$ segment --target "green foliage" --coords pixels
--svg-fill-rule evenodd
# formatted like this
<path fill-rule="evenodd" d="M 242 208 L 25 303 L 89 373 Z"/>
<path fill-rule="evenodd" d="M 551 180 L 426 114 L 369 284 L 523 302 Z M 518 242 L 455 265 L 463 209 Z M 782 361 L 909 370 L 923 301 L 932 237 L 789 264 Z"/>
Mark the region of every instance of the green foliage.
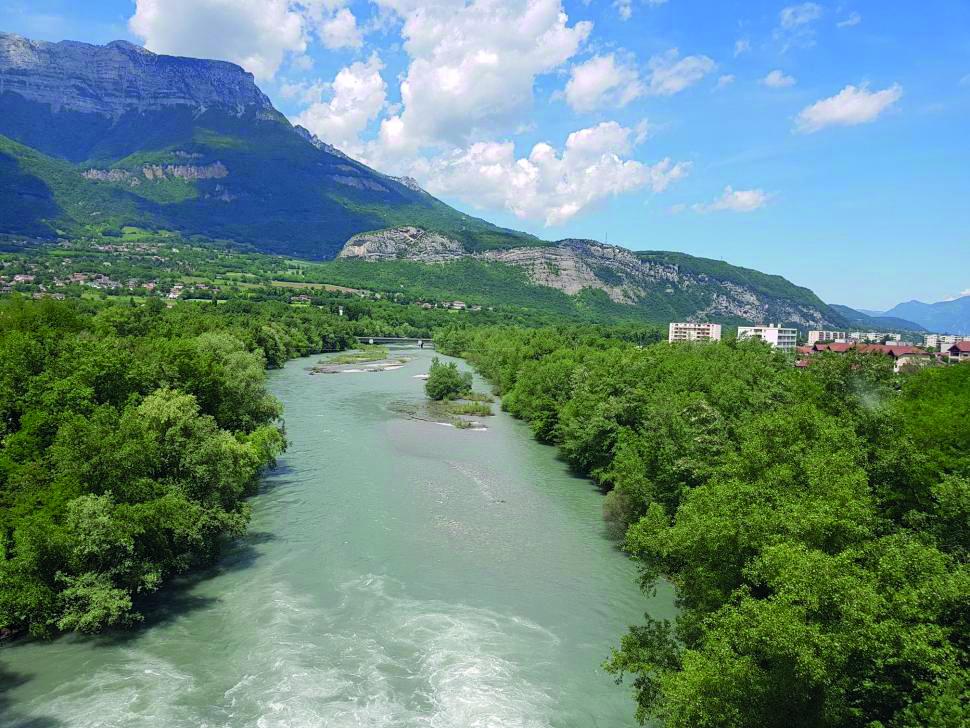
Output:
<path fill-rule="evenodd" d="M 325 363 L 339 365 L 365 363 L 383 360 L 388 357 L 389 351 L 386 347 L 377 345 L 361 345 L 358 349 L 329 358 Z"/>
<path fill-rule="evenodd" d="M 493 415 L 492 409 L 487 403 L 477 402 L 450 402 L 447 407 L 448 412 L 455 415 L 478 416 L 484 417 Z M 468 397 L 465 393 L 462 397 Z"/>
<path fill-rule="evenodd" d="M 540 242 L 536 238 L 463 214 L 422 191 L 412 189 L 357 162 L 317 148 L 295 131 L 282 115 L 249 113 L 239 116 L 214 109 L 196 114 L 187 107 L 125 114 L 117 119 L 75 112 L 55 113 L 46 105 L 34 104 L 15 94 L 3 94 L 0 119 L 0 190 L 9 187 L 37 194 L 0 196 L 0 232 L 52 237 L 57 229 L 79 235 L 88 225 L 112 234 L 125 226 L 173 230 L 183 234 L 250 245 L 264 251 L 318 259 L 332 258 L 353 234 L 401 224 L 419 224 L 427 229 L 455 236 L 474 250 Z M 139 186 L 86 179 L 80 173 L 91 168 L 122 168 L 137 172 L 143 164 L 173 163 L 176 151 L 183 155 L 181 163 L 204 165 L 220 162 L 229 170 L 226 178 L 203 180 L 140 180 Z"/>
<path fill-rule="evenodd" d="M 460 372 L 455 362 L 443 363 L 435 356 L 431 365 L 425 387 L 428 397 L 435 401 L 450 400 L 459 398 L 472 389 L 472 374 L 468 372 Z"/>
<path fill-rule="evenodd" d="M 963 725 L 970 716 L 967 695 L 968 516 L 970 512 L 970 438 L 965 411 L 970 392 L 970 367 L 931 368 L 898 377 L 880 356 L 823 356 L 807 370 L 797 370 L 766 347 L 743 343 L 638 347 L 612 333 L 570 329 L 492 329 L 442 331 L 435 340 L 442 352 L 462 352 L 503 395 L 503 408 L 528 421 L 537 437 L 556 446 L 574 469 L 595 479 L 607 492 L 603 513 L 638 564 L 645 590 L 664 577 L 676 586 L 681 613 L 674 624 L 651 620 L 630 630 L 605 666 L 620 679 L 630 677 L 641 721 L 660 720 L 669 728 L 783 726 L 872 728 Z"/>
<path fill-rule="evenodd" d="M 169 310 L 162 305 L 94 305 L 77 302 L 30 301 L 14 298 L 0 302 L 0 628 L 47 636 L 62 630 L 89 632 L 138 622 L 138 598 L 158 589 L 168 578 L 216 557 L 224 540 L 243 533 L 250 514 L 245 498 L 255 492 L 260 472 L 283 450 L 286 441 L 277 423 L 281 407 L 264 389 L 265 366 L 293 356 L 349 345 L 348 325 L 325 311 L 264 304 L 181 304 Z"/>

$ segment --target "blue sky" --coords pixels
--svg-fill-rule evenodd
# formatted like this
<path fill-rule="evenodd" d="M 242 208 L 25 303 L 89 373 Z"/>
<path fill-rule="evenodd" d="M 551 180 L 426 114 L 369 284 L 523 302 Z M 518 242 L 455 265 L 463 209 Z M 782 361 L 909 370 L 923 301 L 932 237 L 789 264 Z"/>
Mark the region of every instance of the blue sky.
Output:
<path fill-rule="evenodd" d="M 87 0 L 0 0 L 0 29 L 46 40 L 72 39 L 100 43 L 122 37 L 160 52 L 229 59 L 247 67 L 281 110 L 325 139 L 387 172 L 410 175 L 451 204 L 505 225 L 550 238 L 591 237 L 639 249 L 673 249 L 777 273 L 814 290 L 827 301 L 878 309 L 913 298 L 935 302 L 970 290 L 970 3 L 960 0 L 913 3 L 875 1 L 785 2 L 682 0 L 476 0 L 376 0 Z"/>

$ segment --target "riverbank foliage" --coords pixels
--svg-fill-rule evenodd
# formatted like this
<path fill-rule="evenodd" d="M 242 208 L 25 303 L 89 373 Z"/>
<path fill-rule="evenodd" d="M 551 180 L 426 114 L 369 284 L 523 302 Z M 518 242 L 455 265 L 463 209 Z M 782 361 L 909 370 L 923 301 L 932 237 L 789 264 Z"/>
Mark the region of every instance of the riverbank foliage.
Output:
<path fill-rule="evenodd" d="M 894 374 L 889 363 L 873 356 L 826 356 L 800 371 L 760 343 L 639 346 L 582 329 L 490 329 L 441 332 L 435 343 L 443 353 L 466 356 L 494 386 L 507 410 L 528 422 L 538 439 L 556 446 L 575 471 L 592 476 L 607 492 L 603 513 L 638 563 L 645 591 L 662 577 L 676 585 L 680 613 L 674 625 L 650 619 L 630 630 L 605 666 L 619 678 L 632 680 L 640 720 L 659 719 L 669 728 L 760 727 L 955 728 L 968 722 L 968 701 L 970 438 L 966 404 L 970 399 L 970 364 L 928 369 L 902 377 Z"/>
<path fill-rule="evenodd" d="M 170 577 L 212 560 L 225 538 L 242 533 L 249 517 L 245 497 L 254 492 L 260 471 L 285 447 L 278 402 L 266 392 L 264 370 L 294 356 L 344 348 L 353 342 L 345 322 L 318 310 L 238 302 L 226 304 L 180 304 L 168 310 L 158 298 L 142 306 L 12 299 L 0 301 L 0 631 L 48 636 L 66 630 L 90 632 L 138 621 L 137 599 L 158 589 Z"/>
<path fill-rule="evenodd" d="M 425 386 L 426 392 L 429 398 L 435 401 L 445 401 L 457 399 L 470 392 L 472 387 L 472 374 L 468 372 L 460 372 L 456 363 L 452 362 L 445 363 L 436 357 L 432 360 Z"/>

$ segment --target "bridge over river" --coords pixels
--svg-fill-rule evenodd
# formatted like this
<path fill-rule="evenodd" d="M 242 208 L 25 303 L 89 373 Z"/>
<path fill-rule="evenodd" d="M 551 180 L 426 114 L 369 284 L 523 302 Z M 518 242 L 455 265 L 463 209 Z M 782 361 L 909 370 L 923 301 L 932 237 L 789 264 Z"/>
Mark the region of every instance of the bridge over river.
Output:
<path fill-rule="evenodd" d="M 388 345 L 417 346 L 421 348 L 434 348 L 433 340 L 428 339 L 393 337 L 364 336 L 355 337 L 359 343 L 374 345 Z"/>

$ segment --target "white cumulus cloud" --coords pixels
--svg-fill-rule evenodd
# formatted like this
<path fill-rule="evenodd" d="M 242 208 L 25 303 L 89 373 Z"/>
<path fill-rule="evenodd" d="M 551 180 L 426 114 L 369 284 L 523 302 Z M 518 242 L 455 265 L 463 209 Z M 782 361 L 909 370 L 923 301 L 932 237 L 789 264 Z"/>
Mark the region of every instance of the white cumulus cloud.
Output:
<path fill-rule="evenodd" d="M 760 188 L 744 190 L 737 190 L 728 184 L 724 190 L 721 196 L 712 202 L 707 204 L 700 203 L 693 205 L 693 209 L 698 212 L 704 213 L 720 211 L 729 211 L 741 213 L 749 213 L 764 207 L 772 196 Z"/>
<path fill-rule="evenodd" d="M 796 83 L 796 79 L 789 75 L 784 74 L 781 70 L 776 69 L 767 74 L 761 82 L 764 85 L 771 88 L 779 88 L 790 87 Z"/>
<path fill-rule="evenodd" d="M 803 133 L 813 133 L 830 126 L 852 126 L 871 122 L 877 119 L 881 114 L 899 101 L 903 94 L 902 88 L 898 83 L 880 91 L 870 91 L 866 85 L 859 86 L 848 85 L 837 95 L 821 100 L 802 110 L 796 119 L 796 131 Z"/>
<path fill-rule="evenodd" d="M 801 4 L 786 7 L 781 10 L 779 15 L 781 27 L 789 30 L 812 22 L 820 18 L 823 12 L 822 8 L 819 4 L 812 2 L 806 2 Z"/>
<path fill-rule="evenodd" d="M 350 154 L 361 153 L 360 135 L 385 107 L 387 86 L 380 73 L 384 66 L 376 52 L 367 61 L 357 62 L 339 71 L 332 82 L 326 85 L 317 84 L 306 87 L 284 87 L 283 92 L 301 96 L 308 101 L 317 96 L 315 101 L 292 121 L 304 126 L 323 140 Z M 331 99 L 324 101 L 322 97 L 326 91 L 330 92 Z"/>
<path fill-rule="evenodd" d="M 319 26 L 318 33 L 324 45 L 329 49 L 352 48 L 359 48 L 364 42 L 354 14 L 348 8 L 341 8 L 332 16 L 322 21 Z"/>
<path fill-rule="evenodd" d="M 672 95 L 680 92 L 701 80 L 716 68 L 715 62 L 707 56 L 697 55 L 680 58 L 678 49 L 674 48 L 669 50 L 663 54 L 652 57 L 648 63 L 650 71 L 649 80 L 649 92 L 654 95 Z"/>
<path fill-rule="evenodd" d="M 495 129 L 499 124 L 520 121 L 522 114 L 531 107 L 535 77 L 555 70 L 578 52 L 592 29 L 591 22 L 571 24 L 559 0 L 440 0 L 431 3 L 420 0 L 376 0 L 384 8 L 394 12 L 403 22 L 402 35 L 410 63 L 399 88 L 404 110 L 382 122 L 381 141 L 387 151 L 406 153 L 424 146 L 464 143 L 484 130 Z"/>
<path fill-rule="evenodd" d="M 736 78 L 733 74 L 724 74 L 719 77 L 717 83 L 716 88 L 721 89 L 727 87 L 735 82 Z"/>
<path fill-rule="evenodd" d="M 618 61 L 613 53 L 605 56 L 597 55 L 587 61 L 572 68 L 570 78 L 565 87 L 564 96 L 570 107 L 577 111 L 592 111 L 605 104 L 622 107 L 642 95 L 645 89 L 635 68 Z"/>
<path fill-rule="evenodd" d="M 289 0 L 293 5 L 299 8 L 308 26 L 316 35 L 326 48 L 333 50 L 344 48 L 360 48 L 363 43 L 363 34 L 357 23 L 357 18 L 347 6 L 350 0 Z"/>
<path fill-rule="evenodd" d="M 227 60 L 238 64 L 264 81 L 275 75 L 287 53 L 301 54 L 306 48 L 302 14 L 287 0 L 135 0 L 136 11 L 129 21 L 130 30 L 144 41 L 146 48 L 158 53 Z"/>
<path fill-rule="evenodd" d="M 750 41 L 747 39 L 738 39 L 735 43 L 734 52 L 734 56 L 737 57 L 745 53 L 750 52 L 751 48 Z"/>
<path fill-rule="evenodd" d="M 602 199 L 645 188 L 657 192 L 663 191 L 672 183 L 688 174 L 690 164 L 666 159 L 650 166 L 626 157 L 636 144 L 638 135 L 635 130 L 624 127 L 615 122 L 605 122 L 593 127 L 580 130 L 569 135 L 562 150 L 558 151 L 546 143 L 536 144 L 527 157 L 517 158 L 513 142 L 480 142 L 423 161 L 416 169 L 426 188 L 433 193 L 455 196 L 477 207 L 508 210 L 521 219 L 539 220 L 549 227 L 562 224 Z"/>

